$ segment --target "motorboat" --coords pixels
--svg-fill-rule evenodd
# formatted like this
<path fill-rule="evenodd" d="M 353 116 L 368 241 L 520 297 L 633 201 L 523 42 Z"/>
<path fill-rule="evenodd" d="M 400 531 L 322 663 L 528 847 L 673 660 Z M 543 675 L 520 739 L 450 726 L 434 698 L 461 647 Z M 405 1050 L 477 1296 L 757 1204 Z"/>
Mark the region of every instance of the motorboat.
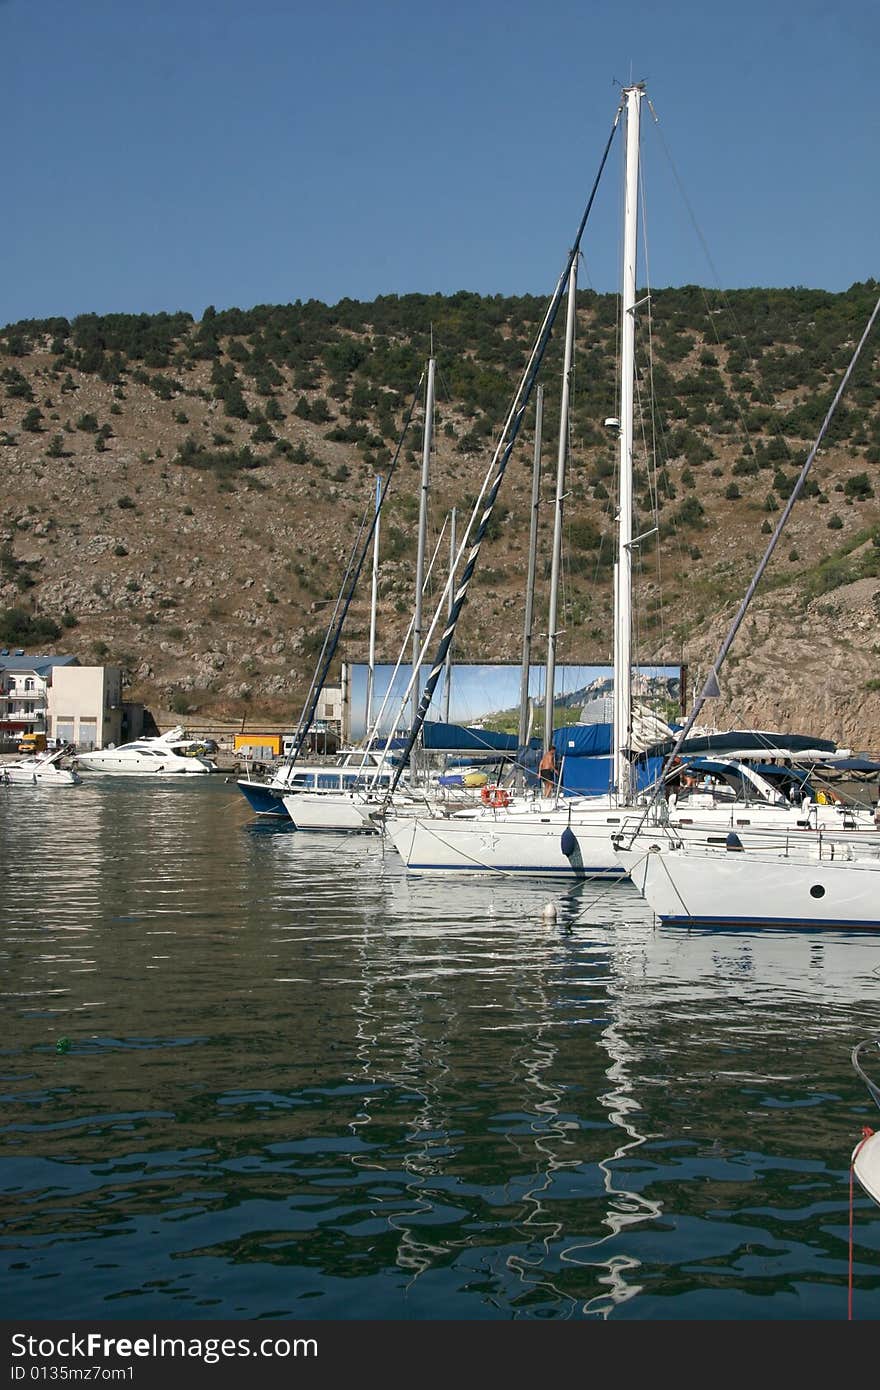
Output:
<path fill-rule="evenodd" d="M 60 762 L 68 750 L 62 747 L 53 752 L 39 754 L 8 763 L 0 767 L 0 784 L 37 786 L 66 787 L 80 784 L 82 779 L 72 767 L 61 767 Z"/>
<path fill-rule="evenodd" d="M 250 769 L 236 783 L 255 815 L 284 818 L 290 817 L 283 798 L 309 794 L 340 797 L 356 790 L 386 791 L 390 785 L 394 767 L 380 753 L 362 748 L 342 749 L 333 761 L 313 764 L 285 761 L 268 776 L 253 777 Z M 364 829 L 358 816 L 350 828 Z"/>
<path fill-rule="evenodd" d="M 125 744 L 76 754 L 76 765 L 81 771 L 120 775 L 188 775 L 213 773 L 219 770 L 217 764 L 202 753 L 202 743 L 188 735 L 182 726 L 178 726 L 163 734 L 153 737 L 144 737 Z"/>

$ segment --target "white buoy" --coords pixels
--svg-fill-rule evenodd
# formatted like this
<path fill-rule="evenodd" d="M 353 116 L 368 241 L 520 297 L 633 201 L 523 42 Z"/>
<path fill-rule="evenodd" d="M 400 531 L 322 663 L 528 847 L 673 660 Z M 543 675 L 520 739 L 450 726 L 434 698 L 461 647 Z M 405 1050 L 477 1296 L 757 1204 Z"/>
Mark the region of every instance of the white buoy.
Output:
<path fill-rule="evenodd" d="M 556 906 L 552 902 L 548 902 L 544 907 L 542 913 L 542 919 L 548 922 L 555 921 L 558 915 Z"/>

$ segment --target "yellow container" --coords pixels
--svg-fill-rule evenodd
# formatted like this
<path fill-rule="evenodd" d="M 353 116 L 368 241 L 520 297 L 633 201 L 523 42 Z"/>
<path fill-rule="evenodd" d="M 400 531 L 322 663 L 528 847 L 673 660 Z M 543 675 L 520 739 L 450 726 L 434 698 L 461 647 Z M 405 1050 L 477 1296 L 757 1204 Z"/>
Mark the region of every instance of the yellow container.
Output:
<path fill-rule="evenodd" d="M 481 787 L 487 784 L 488 780 L 488 775 L 482 771 L 472 770 L 463 774 L 462 781 L 463 785 L 467 787 Z"/>
<path fill-rule="evenodd" d="M 254 756 L 265 759 L 267 757 L 280 757 L 282 752 L 282 735 L 253 731 L 255 732 L 234 734 L 234 751 L 245 754 L 245 750 Z"/>

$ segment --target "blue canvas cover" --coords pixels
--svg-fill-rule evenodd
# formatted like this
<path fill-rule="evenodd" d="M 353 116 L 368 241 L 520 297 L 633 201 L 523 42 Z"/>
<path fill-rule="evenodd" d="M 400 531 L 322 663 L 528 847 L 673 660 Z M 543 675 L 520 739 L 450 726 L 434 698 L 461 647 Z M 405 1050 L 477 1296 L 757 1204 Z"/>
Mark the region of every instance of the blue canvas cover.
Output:
<path fill-rule="evenodd" d="M 563 757 L 594 757 L 600 755 L 607 755 L 611 753 L 612 724 L 575 724 L 554 730 L 553 742 L 555 751 L 557 767 Z"/>

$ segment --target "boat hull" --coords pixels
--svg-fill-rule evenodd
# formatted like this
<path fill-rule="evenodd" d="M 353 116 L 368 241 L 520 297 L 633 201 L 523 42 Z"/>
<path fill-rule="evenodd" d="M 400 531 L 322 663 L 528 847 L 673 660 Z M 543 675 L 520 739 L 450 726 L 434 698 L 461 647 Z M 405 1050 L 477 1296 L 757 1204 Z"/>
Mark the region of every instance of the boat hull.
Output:
<path fill-rule="evenodd" d="M 281 788 L 274 788 L 269 785 L 239 778 L 237 785 L 240 791 L 247 801 L 251 809 L 256 815 L 285 820 L 290 819 L 283 801 L 283 793 Z"/>
<path fill-rule="evenodd" d="M 739 850 L 654 847 L 648 845 L 618 852 L 636 887 L 663 923 L 721 927 L 764 926 L 880 929 L 880 859 L 808 856 L 755 849 Z"/>
<path fill-rule="evenodd" d="M 364 814 L 364 803 L 345 793 L 317 793 L 300 792 L 287 795 L 282 800 L 287 813 L 297 829 L 316 832 L 329 831 L 376 834 L 376 829 Z"/>
<path fill-rule="evenodd" d="M 566 821 L 535 816 L 510 817 L 483 815 L 473 818 L 405 816 L 386 820 L 385 831 L 410 871 L 422 873 L 481 873 L 580 879 L 594 878 L 623 879 L 626 873 L 612 847 L 610 833 L 573 833 L 575 843 L 569 855 L 562 849 Z"/>
<path fill-rule="evenodd" d="M 876 1203 L 880 1204 L 880 1131 L 864 1139 L 857 1147 L 853 1155 L 853 1171 L 861 1186 Z"/>

